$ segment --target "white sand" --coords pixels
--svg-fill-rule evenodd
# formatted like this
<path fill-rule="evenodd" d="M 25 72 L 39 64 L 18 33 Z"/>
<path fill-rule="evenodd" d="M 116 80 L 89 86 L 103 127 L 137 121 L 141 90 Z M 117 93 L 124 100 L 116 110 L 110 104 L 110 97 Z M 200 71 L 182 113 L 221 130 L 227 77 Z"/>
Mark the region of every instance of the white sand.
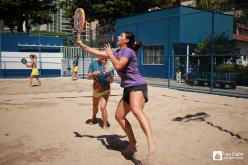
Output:
<path fill-rule="evenodd" d="M 122 90 L 117 83 L 112 83 L 112 95 L 107 106 L 111 127 L 107 130 L 102 130 L 99 124 L 93 125 L 87 124 L 86 121 L 91 118 L 92 112 L 91 98 L 92 90 L 92 81 L 86 80 L 71 81 L 70 78 L 52 78 L 50 79 L 41 79 L 42 83 L 41 87 L 28 87 L 27 79 L 5 80 L 0 80 L 0 165 L 116 165 L 131 165 L 140 161 L 144 164 L 159 165 L 208 165 L 212 164 L 231 165 L 248 165 L 248 100 L 244 99 L 197 93 L 184 92 L 163 88 L 153 87 L 149 87 L 149 100 L 144 109 L 145 113 L 149 116 L 152 126 L 153 132 L 157 147 L 156 153 L 150 158 L 146 158 L 147 148 L 146 138 L 137 121 L 132 114 L 127 115 L 133 127 L 138 144 L 138 151 L 131 160 L 126 159 L 120 152 L 126 145 L 127 138 L 114 117 L 115 111 L 122 94 Z M 212 151 L 236 152 L 243 153 L 243 160 L 233 160 L 213 161 L 212 156 Z M 101 118 L 100 110 L 97 118 Z M 179 121 L 172 121 L 176 118 Z"/>

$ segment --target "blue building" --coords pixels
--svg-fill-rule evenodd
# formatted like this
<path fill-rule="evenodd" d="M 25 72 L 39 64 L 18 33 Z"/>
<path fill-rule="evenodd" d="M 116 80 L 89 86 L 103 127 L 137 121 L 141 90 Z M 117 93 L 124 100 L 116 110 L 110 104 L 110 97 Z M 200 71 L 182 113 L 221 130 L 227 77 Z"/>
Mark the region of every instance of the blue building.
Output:
<path fill-rule="evenodd" d="M 225 33 L 231 40 L 233 32 L 233 18 L 232 16 L 214 12 L 183 6 L 176 7 L 158 10 L 134 16 L 117 19 L 116 24 L 116 33 L 118 36 L 121 32 L 130 31 L 134 33 L 137 40 L 143 41 L 143 48 L 138 52 L 139 62 L 139 68 L 142 75 L 146 77 L 163 78 L 174 78 L 177 67 L 177 55 L 185 55 L 194 53 L 194 49 L 199 41 L 213 33 L 215 35 Z"/>

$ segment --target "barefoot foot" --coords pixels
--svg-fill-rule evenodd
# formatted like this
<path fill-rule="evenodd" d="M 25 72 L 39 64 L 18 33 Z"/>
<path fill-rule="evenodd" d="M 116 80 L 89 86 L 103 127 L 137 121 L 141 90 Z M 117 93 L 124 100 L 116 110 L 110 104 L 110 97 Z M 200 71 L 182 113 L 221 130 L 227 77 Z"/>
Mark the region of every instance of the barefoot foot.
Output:
<path fill-rule="evenodd" d="M 136 142 L 132 144 L 129 144 L 126 149 L 121 152 L 124 154 L 134 153 L 137 152 L 137 143 Z"/>

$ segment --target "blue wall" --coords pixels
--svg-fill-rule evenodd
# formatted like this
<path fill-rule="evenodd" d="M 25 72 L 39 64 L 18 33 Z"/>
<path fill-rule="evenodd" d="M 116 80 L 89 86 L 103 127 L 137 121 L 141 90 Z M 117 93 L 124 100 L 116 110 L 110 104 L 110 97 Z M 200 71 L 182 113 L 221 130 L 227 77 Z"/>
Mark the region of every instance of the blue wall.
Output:
<path fill-rule="evenodd" d="M 33 47 L 29 46 L 25 47 L 19 47 L 18 44 L 39 45 L 39 39 L 41 45 L 53 45 L 62 46 L 63 44 L 63 39 L 60 37 L 38 36 L 33 36 L 21 34 L 1 34 L 0 33 L 2 42 L 1 46 L 1 50 L 4 51 L 13 52 L 26 51 L 24 52 L 31 51 L 39 51 L 39 48 L 37 47 Z M 60 48 L 41 48 L 41 51 L 44 52 L 59 52 L 60 50 Z"/>
<path fill-rule="evenodd" d="M 130 31 L 134 33 L 136 37 L 136 40 L 141 40 L 144 45 L 164 44 L 165 51 L 164 65 L 142 65 L 142 50 L 138 52 L 139 62 L 139 68 L 142 75 L 147 77 L 166 78 L 168 77 L 168 66 L 170 62 L 170 72 L 172 76 L 174 70 L 172 61 L 173 59 L 171 56 L 169 62 L 168 57 L 173 55 L 173 43 L 197 43 L 206 36 L 211 34 L 211 26 L 212 20 L 211 12 L 183 6 L 180 6 L 167 9 L 163 9 L 134 16 L 117 19 L 116 24 L 116 35 L 120 35 L 120 33 L 126 31 Z M 232 36 L 233 28 L 233 18 L 234 17 L 218 13 L 214 13 L 215 21 L 215 34 L 227 32 L 229 38 L 233 37 Z"/>
<path fill-rule="evenodd" d="M 31 71 L 31 69 L 5 69 L 3 70 L 2 71 L 2 78 L 21 78 L 30 77 Z M 39 69 L 39 72 L 42 72 L 42 77 L 57 77 L 61 75 L 61 70 L 57 69 L 43 69 L 40 71 Z"/>
<path fill-rule="evenodd" d="M 180 7 L 180 14 L 182 14 L 180 18 L 180 42 L 185 43 L 196 43 L 198 42 L 212 33 L 212 13 L 214 14 L 214 30 L 215 34 L 219 34 L 225 32 L 227 32 L 227 34 L 230 39 L 232 38 L 233 30 L 233 18 L 232 16 L 216 13 L 204 10 L 199 10 L 191 8 L 184 7 Z"/>

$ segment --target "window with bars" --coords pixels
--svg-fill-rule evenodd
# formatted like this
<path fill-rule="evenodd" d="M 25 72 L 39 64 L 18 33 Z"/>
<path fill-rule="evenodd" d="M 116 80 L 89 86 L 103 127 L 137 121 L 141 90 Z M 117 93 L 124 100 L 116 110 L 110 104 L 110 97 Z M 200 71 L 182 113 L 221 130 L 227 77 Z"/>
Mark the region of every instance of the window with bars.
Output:
<path fill-rule="evenodd" d="M 145 45 L 143 48 L 143 53 L 144 51 L 143 58 L 143 64 L 146 65 L 146 64 L 151 65 L 160 65 L 164 64 L 164 46 L 162 45 Z"/>

